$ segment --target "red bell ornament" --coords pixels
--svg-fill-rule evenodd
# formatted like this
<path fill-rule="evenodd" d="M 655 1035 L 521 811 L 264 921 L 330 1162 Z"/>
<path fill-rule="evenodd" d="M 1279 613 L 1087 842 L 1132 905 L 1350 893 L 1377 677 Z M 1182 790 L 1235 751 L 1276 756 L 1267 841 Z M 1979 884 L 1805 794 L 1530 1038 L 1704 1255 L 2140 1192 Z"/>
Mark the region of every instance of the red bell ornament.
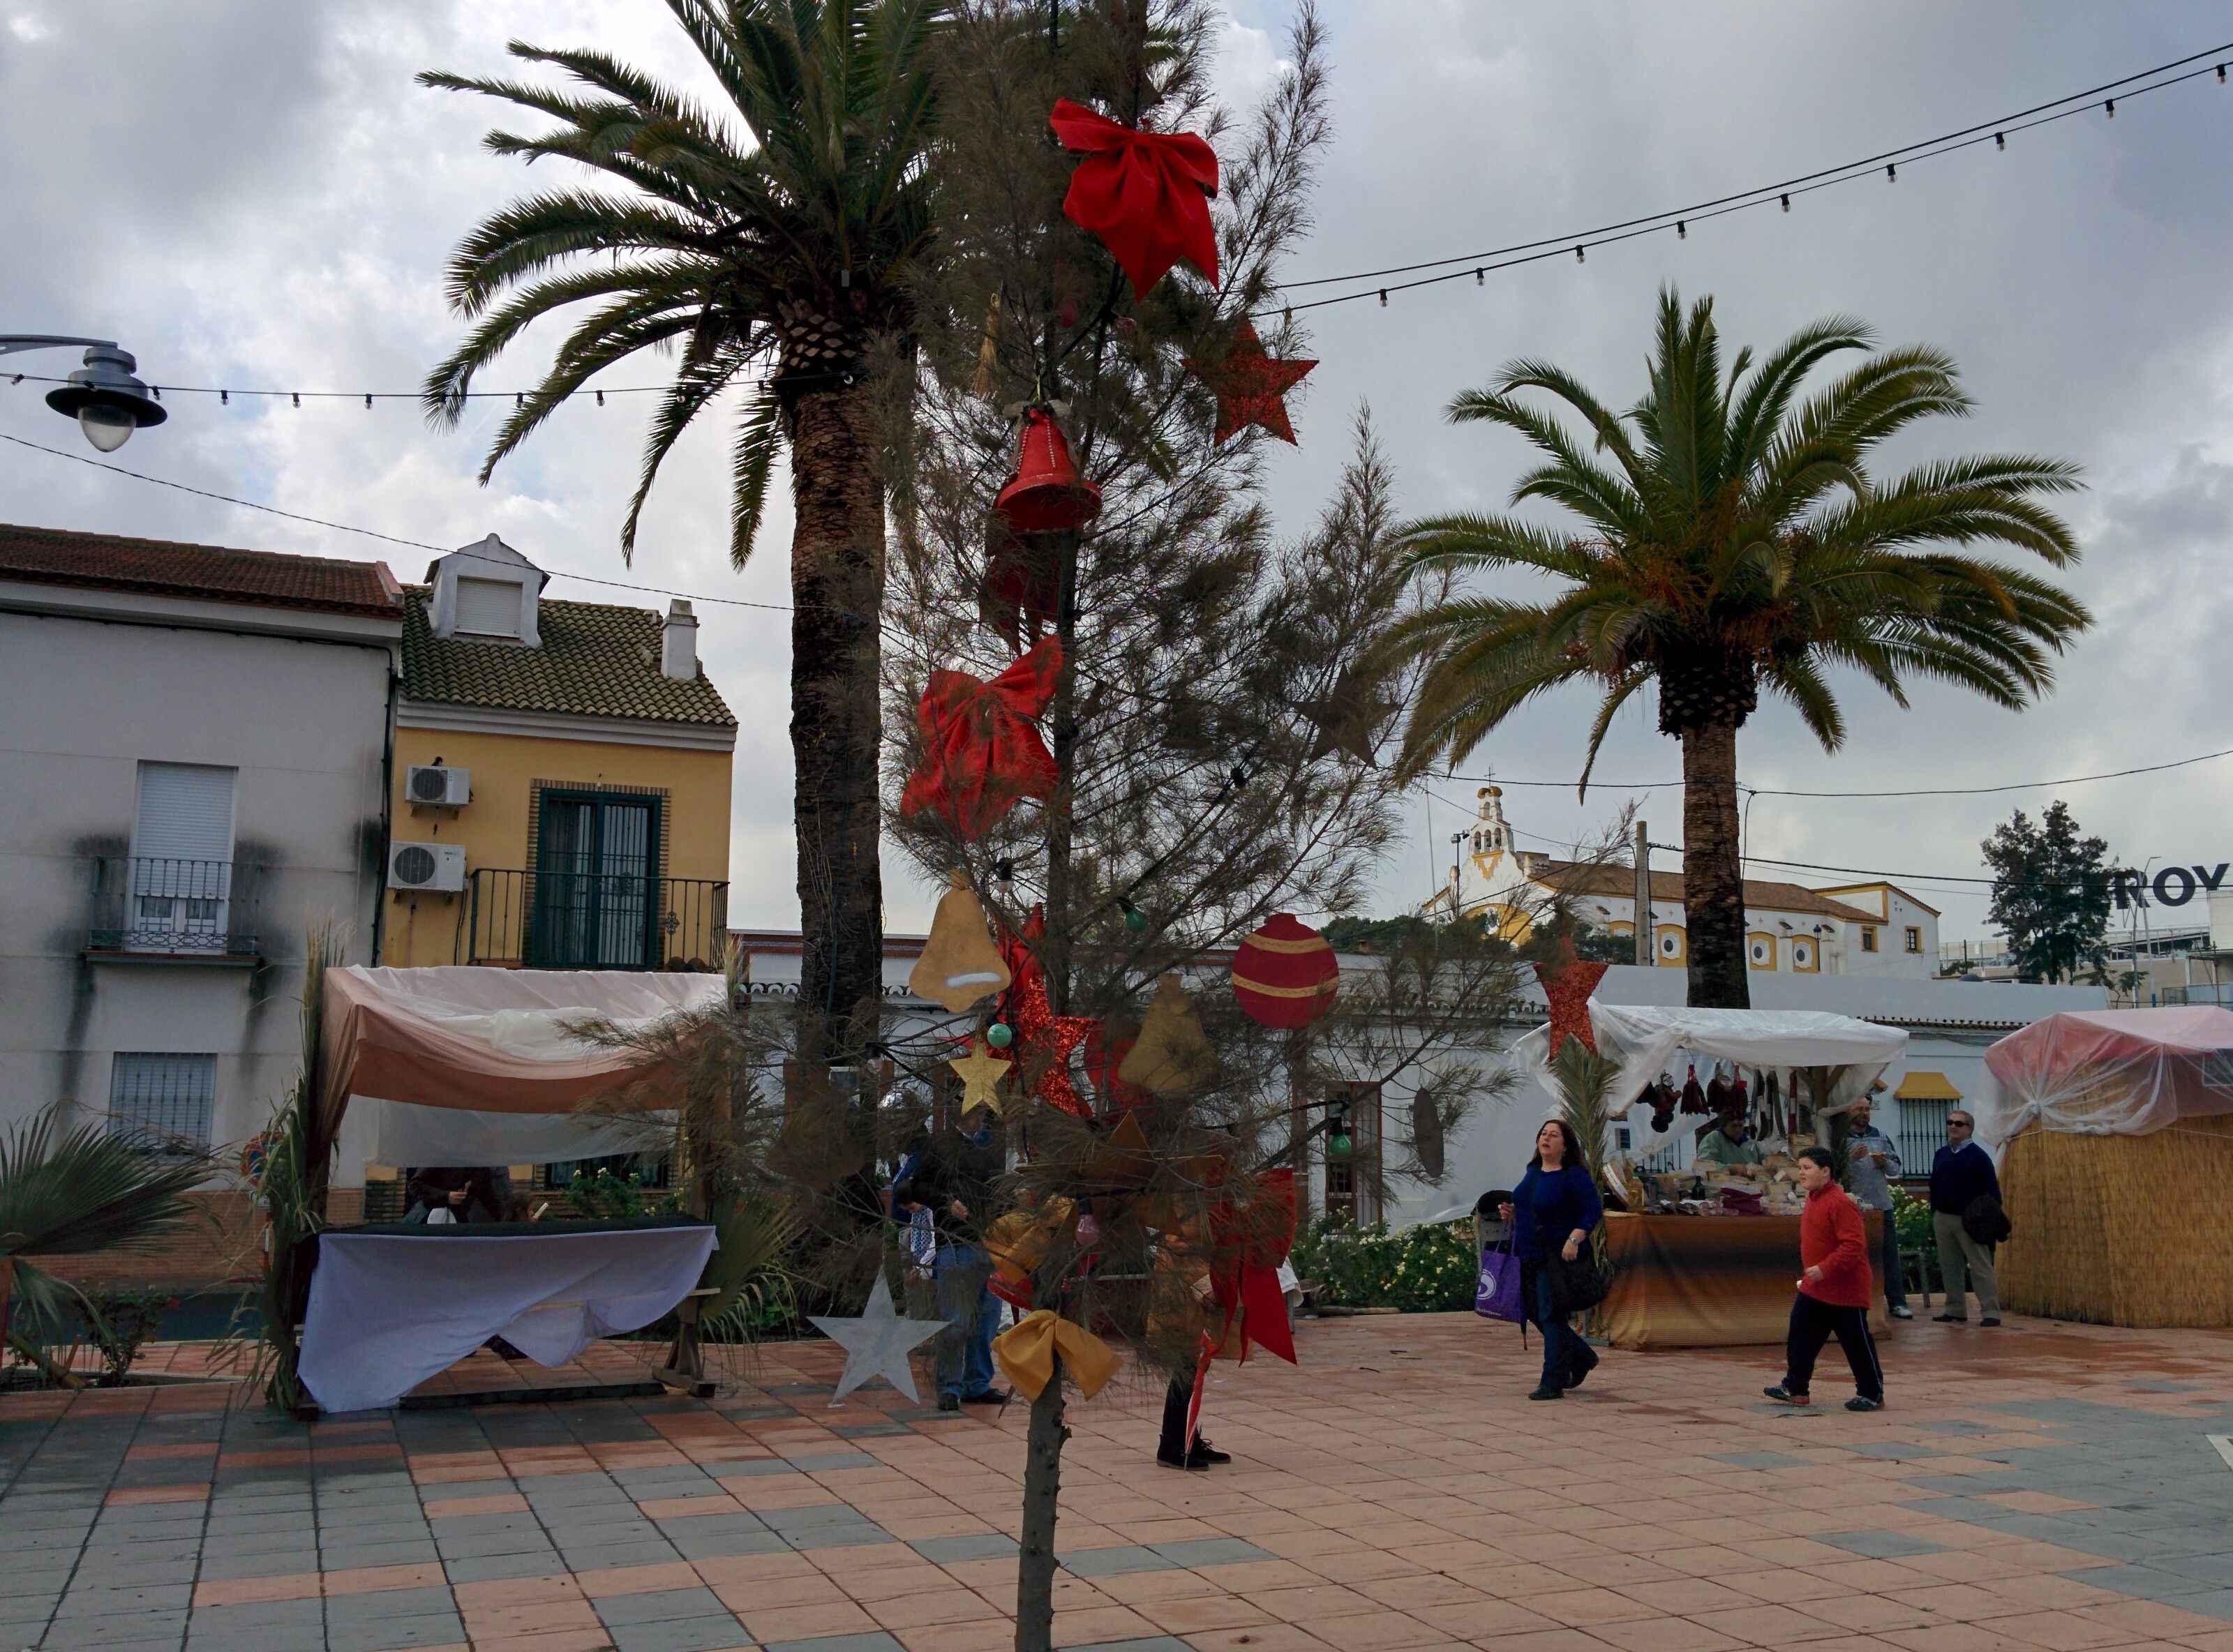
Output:
<path fill-rule="evenodd" d="M 1329 943 L 1323 937 L 1289 914 L 1279 914 L 1245 940 L 1237 950 L 1231 977 L 1241 1011 L 1261 1024 L 1281 1029 L 1301 1029 L 1323 1016 L 1332 1005 L 1338 986 L 1338 963 Z"/>
<path fill-rule="evenodd" d="M 1027 411 L 1016 472 L 997 496 L 994 510 L 1011 531 L 1019 535 L 1076 530 L 1097 515 L 1101 508 L 1101 491 L 1079 475 L 1062 432 L 1047 409 L 1034 406 Z"/>

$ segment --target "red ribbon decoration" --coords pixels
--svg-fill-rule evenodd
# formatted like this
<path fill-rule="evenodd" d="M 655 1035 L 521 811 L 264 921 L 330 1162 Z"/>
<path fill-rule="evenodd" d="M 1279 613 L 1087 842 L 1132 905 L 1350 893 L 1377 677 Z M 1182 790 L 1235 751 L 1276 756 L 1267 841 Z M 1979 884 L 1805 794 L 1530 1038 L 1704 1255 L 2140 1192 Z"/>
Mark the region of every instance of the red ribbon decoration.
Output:
<path fill-rule="evenodd" d="M 1182 257 L 1192 263 L 1215 288 L 1220 277 L 1215 235 L 1208 202 L 1220 185 L 1216 153 L 1195 133 L 1154 133 L 1127 127 L 1065 98 L 1054 104 L 1049 123 L 1064 149 L 1085 153 L 1072 176 L 1064 203 L 1065 214 L 1082 227 L 1098 235 L 1130 279 L 1136 296 L 1144 296 Z"/>
<path fill-rule="evenodd" d="M 922 758 L 904 788 L 900 811 L 907 816 L 934 811 L 953 826 L 964 842 L 989 831 L 1022 797 L 1045 798 L 1053 791 L 1060 777 L 1055 762 L 1033 721 L 1053 695 L 1063 660 L 1059 640 L 1050 635 L 988 683 L 960 671 L 934 670 L 918 706 L 917 720 L 924 747 Z"/>

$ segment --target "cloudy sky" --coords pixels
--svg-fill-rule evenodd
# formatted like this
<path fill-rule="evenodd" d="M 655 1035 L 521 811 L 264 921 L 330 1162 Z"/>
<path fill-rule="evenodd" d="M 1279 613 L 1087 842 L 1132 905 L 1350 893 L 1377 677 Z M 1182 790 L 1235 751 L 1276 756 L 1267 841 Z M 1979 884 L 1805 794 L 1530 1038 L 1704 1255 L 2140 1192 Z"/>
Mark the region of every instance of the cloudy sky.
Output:
<path fill-rule="evenodd" d="M 1443 424 L 1447 400 L 1521 354 L 1559 360 L 1618 403 L 1637 394 L 1657 287 L 1714 294 L 1725 338 L 1766 345 L 1820 314 L 1855 313 L 1891 341 L 1937 343 L 1962 362 L 1978 412 L 1906 440 L 1892 457 L 2015 449 L 2078 460 L 2090 487 L 2071 509 L 2087 553 L 2074 582 L 2100 617 L 2043 706 L 2017 716 L 1925 686 L 1908 712 L 1848 683 L 1849 745 L 1826 756 L 1781 706 L 1767 706 L 1740 740 L 1744 779 L 1763 790 L 1847 790 L 2028 782 L 2171 761 L 2231 746 L 2233 491 L 2233 91 L 2208 78 L 1988 147 L 1708 225 L 1396 298 L 1317 311 L 1299 451 L 1274 457 L 1272 495 L 1285 524 L 1306 523 L 1357 405 L 1369 403 L 1416 511 L 1501 506 L 1524 456 L 1515 439 Z M 407 391 L 454 340 L 439 272 L 458 236 L 526 181 L 477 147 L 491 111 L 411 83 L 417 69 L 500 70 L 507 39 L 602 46 L 687 81 L 693 65 L 658 0 L 0 0 L 1 330 L 117 336 L 158 383 Z M 1509 4 L 1475 0 L 1329 0 L 1336 129 L 1298 278 L 1556 236 L 1791 176 L 2002 114 L 2233 39 L 2233 7 L 2170 3 Z M 780 604 L 789 522 L 779 515 L 745 575 L 726 569 L 721 429 L 703 430 L 671 459 L 630 571 L 615 549 L 646 406 L 641 397 L 566 410 L 485 489 L 473 481 L 493 408 L 436 433 L 405 403 L 173 400 L 172 421 L 117 457 L 148 474 L 414 541 L 455 547 L 494 530 L 548 569 Z M 1882 801 L 1759 797 L 1749 816 L 1752 854 L 1898 874 L 1945 913 L 1948 938 L 1983 933 L 1982 891 L 1923 875 L 1980 875 L 1976 842 L 2015 806 L 2037 810 L 2054 791 Z M 740 717 L 731 912 L 746 924 L 794 923 L 782 615 L 700 602 L 707 667 Z M 387 561 L 416 579 L 426 553 L 236 509 L 11 446 L 0 448 L 0 520 Z M 2233 855 L 2233 758 L 2062 793 L 2121 860 L 2215 863 Z M 1615 731 L 1586 804 L 1567 788 L 1508 791 L 1514 826 L 1542 845 L 1592 835 L 1633 797 L 1661 842 L 1678 842 L 1677 793 L 1626 789 L 1676 775 L 1676 753 L 1639 708 Z M 1592 705 L 1579 693 L 1530 707 L 1467 765 L 1507 781 L 1571 781 Z M 1472 782 L 1448 780 L 1416 801 L 1409 845 L 1385 869 L 1383 911 L 1429 892 Z M 1254 96 L 1276 74 L 1288 9 L 1273 0 L 1235 0 L 1221 71 L 1235 100 Z M 0 433 L 89 454 L 29 385 L 0 383 Z M 889 926 L 920 927 L 928 892 L 894 882 Z M 487 383 L 531 383 L 532 348 Z M 553 595 L 616 601 L 615 592 L 560 579 Z M 26 372 L 67 371 L 57 354 L 11 360 Z M 611 374 L 615 385 L 654 381 L 650 362 Z"/>

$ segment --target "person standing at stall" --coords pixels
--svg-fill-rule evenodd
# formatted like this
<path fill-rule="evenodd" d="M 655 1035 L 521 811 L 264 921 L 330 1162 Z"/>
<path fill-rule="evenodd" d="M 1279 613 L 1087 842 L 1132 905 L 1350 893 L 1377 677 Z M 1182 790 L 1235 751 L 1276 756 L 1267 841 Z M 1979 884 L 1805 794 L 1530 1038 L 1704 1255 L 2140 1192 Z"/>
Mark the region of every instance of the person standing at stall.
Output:
<path fill-rule="evenodd" d="M 1600 1361 L 1555 1304 L 1551 1259 L 1555 1255 L 1569 1264 L 1579 1260 L 1590 1233 L 1603 1219 L 1603 1206 L 1572 1131 L 1561 1118 L 1546 1121 L 1536 1137 L 1536 1154 L 1500 1215 L 1511 1227 L 1516 1252 L 1522 1263 L 1522 1291 L 1528 1317 L 1543 1336 L 1544 1356 L 1541 1380 L 1528 1399 L 1540 1401 L 1561 1399 L 1566 1389 L 1579 1386 Z"/>
<path fill-rule="evenodd" d="M 938 1316 L 947 1323 L 934 1343 L 941 1411 L 955 1412 L 962 1403 L 997 1403 L 1006 1396 L 992 1388 L 993 1360 L 990 1345 L 998 1324 L 999 1304 L 988 1290 L 993 1266 L 984 1242 L 983 1226 L 990 1218 L 993 1185 L 1002 1168 L 990 1109 L 980 1106 L 964 1115 L 959 1128 L 934 1135 L 892 1189 L 894 1206 L 921 1206 L 931 1213 L 936 1241 L 933 1268 Z"/>
<path fill-rule="evenodd" d="M 1974 1119 L 1967 1111 L 1951 1111 L 1947 1120 L 1948 1142 L 1937 1149 L 1932 1167 L 1930 1191 L 1937 1251 L 1946 1293 L 1943 1311 L 1934 1317 L 1938 1323 L 1967 1323 L 1969 1291 L 1973 1288 L 1977 1295 L 1982 1328 L 2002 1324 L 1992 1247 L 1970 1236 L 1963 1219 L 1972 1203 L 1983 1196 L 2001 1200 L 1997 1175 L 1989 1153 L 1974 1140 Z"/>
<path fill-rule="evenodd" d="M 1864 1220 L 1859 1207 L 1836 1181 L 1834 1154 L 1818 1145 L 1799 1154 L 1800 1176 L 1808 1199 L 1800 1219 L 1801 1276 L 1789 1320 L 1785 1381 L 1763 1390 L 1768 1398 L 1795 1406 L 1809 1403 L 1814 1363 L 1831 1334 L 1838 1337 L 1853 1376 L 1857 1394 L 1845 1404 L 1849 1411 L 1869 1412 L 1882 1408 L 1885 1397 L 1883 1374 L 1866 1320 L 1872 1287 Z"/>
<path fill-rule="evenodd" d="M 1884 1213 L 1880 1265 L 1888 1311 L 1893 1317 L 1909 1319 L 1914 1317 L 1907 1303 L 1890 1182 L 1902 1174 L 1902 1165 L 1895 1142 L 1883 1131 L 1872 1126 L 1871 1100 L 1865 1095 L 1850 1106 L 1847 1115 L 1848 1130 L 1846 1141 L 1847 1164 L 1846 1187 L 1861 1210 Z"/>

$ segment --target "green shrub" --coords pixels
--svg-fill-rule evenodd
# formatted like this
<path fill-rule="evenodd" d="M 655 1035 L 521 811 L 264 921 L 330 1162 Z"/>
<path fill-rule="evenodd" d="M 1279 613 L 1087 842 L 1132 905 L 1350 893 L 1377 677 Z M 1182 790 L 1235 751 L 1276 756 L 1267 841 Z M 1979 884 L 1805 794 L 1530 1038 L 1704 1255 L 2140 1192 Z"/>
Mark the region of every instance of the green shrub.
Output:
<path fill-rule="evenodd" d="M 1930 1249 L 1935 1246 L 1932 1213 L 1927 1199 L 1916 1197 L 1903 1187 L 1892 1188 L 1893 1212 L 1899 1244 L 1904 1247 Z"/>
<path fill-rule="evenodd" d="M 179 1303 L 179 1298 L 145 1290 L 114 1286 L 92 1286 L 73 1304 L 102 1358 L 104 1371 L 96 1381 L 100 1387 L 123 1385 L 146 1343 L 153 1338 L 163 1314 Z"/>
<path fill-rule="evenodd" d="M 1298 1275 L 1313 1285 L 1320 1301 L 1344 1307 L 1393 1307 L 1406 1312 L 1453 1311 L 1472 1307 L 1479 1274 L 1470 1222 L 1416 1225 L 1391 1233 L 1383 1222 L 1357 1229 L 1345 1215 L 1338 1214 L 1314 1220 L 1297 1242 L 1292 1259 Z"/>

